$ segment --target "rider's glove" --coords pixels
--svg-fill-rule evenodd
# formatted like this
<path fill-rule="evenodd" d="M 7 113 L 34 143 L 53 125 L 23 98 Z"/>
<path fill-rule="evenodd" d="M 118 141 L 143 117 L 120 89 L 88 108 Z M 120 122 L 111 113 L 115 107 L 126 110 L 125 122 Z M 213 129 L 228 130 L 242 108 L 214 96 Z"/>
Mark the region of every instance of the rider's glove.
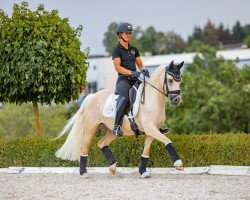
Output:
<path fill-rule="evenodd" d="M 132 71 L 132 72 L 131 76 L 130 74 L 131 78 L 135 78 L 134 79 L 139 77 L 140 76 L 140 72 L 138 71 Z"/>
<path fill-rule="evenodd" d="M 150 76 L 149 73 L 148 69 L 143 69 L 142 72 L 145 76 L 149 77 Z"/>

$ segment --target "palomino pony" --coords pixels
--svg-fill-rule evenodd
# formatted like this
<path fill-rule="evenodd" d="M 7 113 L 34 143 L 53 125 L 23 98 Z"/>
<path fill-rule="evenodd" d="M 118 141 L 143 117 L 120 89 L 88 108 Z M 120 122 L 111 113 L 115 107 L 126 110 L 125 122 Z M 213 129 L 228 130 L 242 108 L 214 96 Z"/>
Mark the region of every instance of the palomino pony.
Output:
<path fill-rule="evenodd" d="M 171 140 L 159 131 L 159 129 L 166 119 L 165 112 L 165 98 L 168 97 L 168 99 L 172 105 L 179 105 L 181 100 L 180 93 L 180 89 L 181 75 L 180 70 L 184 62 L 183 62 L 176 66 L 172 61 L 169 66 L 163 65 L 159 66 L 148 80 L 145 89 L 145 102 L 140 105 L 135 121 L 137 123 L 139 130 L 145 133 L 145 143 L 143 152 L 140 163 L 139 172 L 142 178 L 148 177 L 151 175 L 146 171 L 149 155 L 150 147 L 154 139 L 155 139 L 163 143 L 168 151 L 177 170 L 184 170 L 183 164 L 176 151 Z M 115 174 L 116 166 L 116 160 L 109 146 L 117 137 L 111 133 L 114 123 L 114 119 L 105 117 L 104 118 L 103 111 L 105 103 L 108 97 L 113 92 L 107 89 L 103 89 L 96 93 L 88 95 L 77 112 L 67 123 L 58 137 L 60 137 L 70 130 L 69 134 L 64 144 L 56 153 L 57 158 L 72 160 L 80 160 L 80 175 L 87 173 L 86 166 L 89 149 L 91 142 L 95 135 L 98 127 L 101 123 L 106 125 L 108 129 L 106 135 L 97 143 L 110 165 L 109 169 L 111 174 Z M 131 136 L 135 134 L 131 129 L 128 118 L 123 120 L 122 130 L 125 136 Z"/>

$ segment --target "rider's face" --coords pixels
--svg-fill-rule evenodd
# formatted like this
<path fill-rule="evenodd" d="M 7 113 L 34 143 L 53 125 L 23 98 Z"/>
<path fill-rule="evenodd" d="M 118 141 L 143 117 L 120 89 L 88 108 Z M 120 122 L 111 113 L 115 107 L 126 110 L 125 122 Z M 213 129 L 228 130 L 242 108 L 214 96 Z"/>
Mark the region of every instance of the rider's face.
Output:
<path fill-rule="evenodd" d="M 132 37 L 132 33 L 128 32 L 123 32 L 122 34 L 121 32 L 121 36 L 127 41 L 131 41 L 130 40 Z"/>

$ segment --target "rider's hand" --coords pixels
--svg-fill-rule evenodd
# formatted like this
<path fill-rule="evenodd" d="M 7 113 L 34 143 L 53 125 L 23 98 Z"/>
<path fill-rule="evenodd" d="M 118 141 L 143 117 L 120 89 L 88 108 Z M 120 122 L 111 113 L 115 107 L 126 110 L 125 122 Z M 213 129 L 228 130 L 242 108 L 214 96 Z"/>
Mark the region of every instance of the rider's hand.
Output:
<path fill-rule="evenodd" d="M 132 71 L 131 74 L 131 78 L 138 78 L 140 76 L 140 72 L 138 71 Z"/>
<path fill-rule="evenodd" d="M 149 73 L 148 69 L 143 69 L 142 72 L 145 76 L 149 77 L 150 76 Z"/>

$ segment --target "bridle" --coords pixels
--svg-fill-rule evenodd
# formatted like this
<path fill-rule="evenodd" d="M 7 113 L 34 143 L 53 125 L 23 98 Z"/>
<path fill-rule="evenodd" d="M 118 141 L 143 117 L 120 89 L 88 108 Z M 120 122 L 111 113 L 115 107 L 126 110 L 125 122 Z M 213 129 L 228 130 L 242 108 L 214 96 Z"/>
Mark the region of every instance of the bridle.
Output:
<path fill-rule="evenodd" d="M 182 77 L 180 73 L 180 75 L 174 74 L 175 73 L 169 71 L 167 67 L 165 70 L 164 80 L 163 87 L 163 91 L 165 92 L 163 92 L 147 81 L 146 81 L 144 72 L 143 74 L 143 83 L 147 83 L 148 84 L 159 92 L 167 97 L 168 97 L 169 94 L 178 94 L 178 95 L 180 94 L 180 90 L 172 90 L 170 91 L 168 87 L 168 83 L 167 85 L 168 80 L 167 75 L 169 75 L 173 77 L 175 81 L 179 82 L 181 81 L 181 77 Z M 150 76 L 147 77 L 150 78 Z"/>
<path fill-rule="evenodd" d="M 168 75 L 172 76 L 176 82 L 180 82 L 181 80 L 181 75 L 179 74 L 180 75 L 175 74 L 172 72 L 168 70 L 168 68 L 165 69 L 165 74 L 163 86 L 163 90 L 167 93 L 164 95 L 168 97 L 169 94 L 175 94 L 179 95 L 180 94 L 180 90 L 172 90 L 170 91 L 168 87 L 167 80 L 168 82 L 167 75 Z"/>
<path fill-rule="evenodd" d="M 165 71 L 163 87 L 163 91 L 165 92 L 163 92 L 147 81 L 145 77 L 146 77 L 144 73 L 142 73 L 143 75 L 143 80 L 142 80 L 144 85 L 143 87 L 143 91 L 142 93 L 143 97 L 141 103 L 143 104 L 145 100 L 145 83 L 149 84 L 149 85 L 162 94 L 167 97 L 169 97 L 169 94 L 173 94 L 175 96 L 170 97 L 171 101 L 176 95 L 180 95 L 180 90 L 171 90 L 170 92 L 168 85 L 168 80 L 167 75 L 169 75 L 173 77 L 175 81 L 180 82 L 181 80 L 181 76 L 182 78 L 181 74 L 174 74 L 173 72 L 169 71 L 169 68 L 167 67 L 166 66 Z M 150 78 L 150 76 L 147 77 Z"/>

